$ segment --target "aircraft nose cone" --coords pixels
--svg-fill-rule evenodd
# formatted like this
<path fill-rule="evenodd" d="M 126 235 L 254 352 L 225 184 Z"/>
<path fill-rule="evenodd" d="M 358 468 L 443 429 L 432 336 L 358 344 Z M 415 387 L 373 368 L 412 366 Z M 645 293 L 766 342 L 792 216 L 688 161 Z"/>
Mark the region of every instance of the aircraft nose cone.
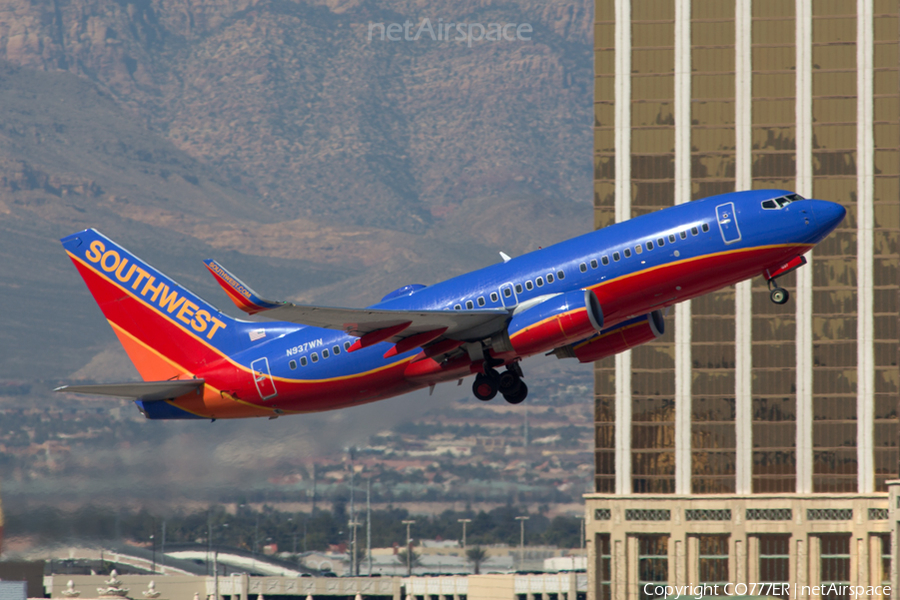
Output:
<path fill-rule="evenodd" d="M 841 204 L 833 202 L 820 200 L 814 202 L 813 210 L 817 223 L 824 233 L 829 233 L 835 229 L 846 216 L 846 210 Z"/>

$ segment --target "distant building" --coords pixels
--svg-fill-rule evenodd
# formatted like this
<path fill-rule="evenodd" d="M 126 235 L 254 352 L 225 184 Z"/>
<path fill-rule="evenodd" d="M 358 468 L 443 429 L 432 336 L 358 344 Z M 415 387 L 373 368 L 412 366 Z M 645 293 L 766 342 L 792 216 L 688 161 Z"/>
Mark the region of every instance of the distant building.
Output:
<path fill-rule="evenodd" d="M 27 596 L 26 591 L 26 583 L 23 581 L 0 581 L 0 600 L 26 600 Z"/>
<path fill-rule="evenodd" d="M 896 0 L 595 0 L 594 207 L 597 228 L 651 211 L 719 193 L 751 188 L 784 188 L 805 196 L 841 202 L 849 212 L 841 226 L 811 253 L 810 264 L 779 281 L 793 296 L 786 306 L 772 305 L 762 277 L 685 303 L 670 311 L 662 339 L 597 364 L 595 399 L 595 494 L 588 495 L 586 511 L 592 598 L 636 599 L 649 597 L 645 583 L 765 582 L 816 585 L 826 582 L 873 586 L 888 581 L 897 556 L 889 535 L 895 503 L 888 506 L 888 481 L 898 477 L 898 436 L 900 279 L 900 5 Z"/>

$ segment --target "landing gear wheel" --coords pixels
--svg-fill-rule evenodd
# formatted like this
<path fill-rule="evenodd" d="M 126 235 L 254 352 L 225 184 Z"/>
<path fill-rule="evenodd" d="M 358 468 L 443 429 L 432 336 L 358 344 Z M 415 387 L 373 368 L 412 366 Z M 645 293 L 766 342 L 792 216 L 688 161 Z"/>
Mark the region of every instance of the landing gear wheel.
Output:
<path fill-rule="evenodd" d="M 514 393 L 504 395 L 504 399 L 511 404 L 519 404 L 525 400 L 528 393 L 528 389 L 525 383 L 520 380 L 518 388 Z"/>
<path fill-rule="evenodd" d="M 514 372 L 510 370 L 507 370 L 500 374 L 498 378 L 498 384 L 499 392 L 505 396 L 515 393 L 522 384 L 520 377 Z"/>
<path fill-rule="evenodd" d="M 494 398 L 498 392 L 498 387 L 497 378 L 487 376 L 483 374 L 478 374 L 473 384 L 473 393 L 475 397 L 482 401 L 488 401 Z"/>
<path fill-rule="evenodd" d="M 786 289 L 778 287 L 774 287 L 770 292 L 770 300 L 774 303 L 780 305 L 787 303 L 790 297 L 789 293 Z"/>

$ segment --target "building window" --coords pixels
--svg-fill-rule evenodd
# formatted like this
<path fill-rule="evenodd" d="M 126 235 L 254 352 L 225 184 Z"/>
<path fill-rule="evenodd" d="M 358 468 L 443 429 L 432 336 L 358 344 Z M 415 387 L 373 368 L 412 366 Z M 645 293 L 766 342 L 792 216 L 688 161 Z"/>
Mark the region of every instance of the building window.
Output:
<path fill-rule="evenodd" d="M 699 565 L 699 577 L 701 585 L 726 585 L 730 580 L 728 574 L 728 557 L 729 535 L 699 535 L 698 539 L 699 549 L 698 555 Z"/>
<path fill-rule="evenodd" d="M 850 584 L 850 534 L 828 534 L 819 536 L 820 542 L 820 565 L 821 583 L 823 587 L 821 600 L 849 600 L 849 593 L 844 592 Z"/>
<path fill-rule="evenodd" d="M 668 535 L 640 535 L 636 538 L 638 542 L 638 567 L 639 589 L 639 600 L 657 600 L 657 596 L 645 592 L 645 588 L 650 591 L 658 585 L 666 586 L 668 579 Z"/>
<path fill-rule="evenodd" d="M 877 534 L 877 537 L 880 538 L 881 566 L 881 576 L 880 580 L 882 586 L 887 586 L 891 585 L 890 577 L 891 569 L 891 534 Z"/>
<path fill-rule="evenodd" d="M 598 600 L 611 600 L 611 551 L 610 534 L 597 534 L 597 549 L 599 557 L 599 561 L 597 566 Z"/>
<path fill-rule="evenodd" d="M 773 584 L 770 591 L 766 591 L 768 595 L 788 599 L 789 583 L 790 578 L 789 567 L 790 558 L 789 553 L 790 535 L 762 535 L 758 537 L 759 547 L 759 582 L 765 584 Z"/>

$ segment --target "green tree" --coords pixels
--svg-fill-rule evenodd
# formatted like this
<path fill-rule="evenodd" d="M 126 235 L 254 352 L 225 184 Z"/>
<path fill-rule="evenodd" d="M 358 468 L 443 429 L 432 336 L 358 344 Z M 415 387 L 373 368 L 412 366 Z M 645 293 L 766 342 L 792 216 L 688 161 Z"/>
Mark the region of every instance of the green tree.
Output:
<path fill-rule="evenodd" d="M 480 546 L 475 546 L 466 550 L 466 557 L 468 562 L 472 563 L 474 572 L 474 574 L 480 574 L 480 567 L 488 560 L 487 552 Z"/>
<path fill-rule="evenodd" d="M 408 575 L 411 575 L 412 570 L 422 565 L 421 560 L 421 556 L 411 548 L 409 550 L 409 562 L 407 559 L 407 550 L 401 550 L 397 555 L 398 562 L 402 565 L 408 565 Z"/>

